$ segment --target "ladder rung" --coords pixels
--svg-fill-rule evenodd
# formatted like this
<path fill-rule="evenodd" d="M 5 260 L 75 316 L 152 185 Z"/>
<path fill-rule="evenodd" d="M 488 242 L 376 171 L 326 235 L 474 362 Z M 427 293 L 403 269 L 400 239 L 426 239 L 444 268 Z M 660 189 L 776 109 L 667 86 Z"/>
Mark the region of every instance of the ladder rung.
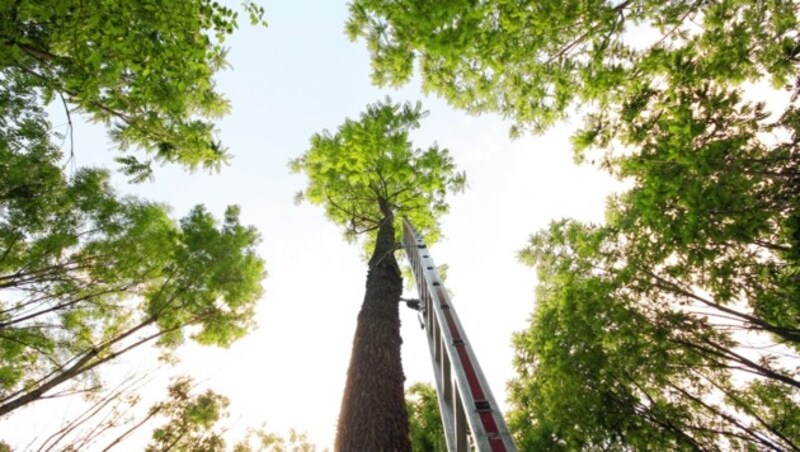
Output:
<path fill-rule="evenodd" d="M 476 410 L 480 412 L 491 411 L 491 407 L 489 402 L 485 400 L 476 400 L 475 402 Z"/>

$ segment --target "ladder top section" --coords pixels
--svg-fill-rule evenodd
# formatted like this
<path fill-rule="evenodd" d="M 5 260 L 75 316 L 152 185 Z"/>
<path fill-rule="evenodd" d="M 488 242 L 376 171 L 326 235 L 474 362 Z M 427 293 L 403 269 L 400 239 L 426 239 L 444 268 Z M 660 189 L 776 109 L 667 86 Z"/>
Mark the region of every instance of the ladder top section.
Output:
<path fill-rule="evenodd" d="M 423 320 L 432 360 L 447 444 L 449 450 L 459 452 L 467 450 L 466 429 L 461 425 L 465 417 L 476 448 L 480 451 L 500 452 L 505 451 L 516 451 L 511 435 L 485 378 L 448 294 L 434 264 L 430 251 L 420 235 L 405 217 L 403 223 L 403 244 L 416 279 Z"/>

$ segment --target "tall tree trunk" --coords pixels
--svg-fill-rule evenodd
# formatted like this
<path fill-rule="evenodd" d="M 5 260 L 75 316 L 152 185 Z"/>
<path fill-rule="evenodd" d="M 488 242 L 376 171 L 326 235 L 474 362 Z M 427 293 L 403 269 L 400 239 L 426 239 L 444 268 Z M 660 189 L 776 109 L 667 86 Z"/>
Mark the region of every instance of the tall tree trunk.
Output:
<path fill-rule="evenodd" d="M 335 450 L 343 452 L 356 451 L 410 451 L 409 429 L 404 394 L 404 375 L 402 367 L 400 349 L 402 340 L 400 336 L 399 304 L 402 291 L 402 277 L 394 255 L 395 243 L 392 212 L 387 208 L 382 208 L 384 219 L 379 229 L 375 248 L 369 263 L 365 296 L 358 318 L 338 424 Z"/>

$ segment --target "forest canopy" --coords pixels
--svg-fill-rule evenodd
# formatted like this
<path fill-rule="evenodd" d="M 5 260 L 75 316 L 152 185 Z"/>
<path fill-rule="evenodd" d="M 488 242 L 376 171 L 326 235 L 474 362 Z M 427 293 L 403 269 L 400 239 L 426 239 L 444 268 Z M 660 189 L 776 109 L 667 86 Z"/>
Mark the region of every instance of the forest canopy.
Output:
<path fill-rule="evenodd" d="M 517 378 L 511 384 L 511 425 L 523 450 L 656 448 L 714 450 L 719 448 L 793 450 L 800 448 L 797 359 L 800 346 L 799 276 L 800 120 L 797 106 L 800 54 L 797 1 L 537 1 L 435 2 L 354 0 L 346 30 L 353 39 L 364 38 L 372 55 L 373 81 L 384 86 L 407 83 L 417 67 L 425 90 L 441 96 L 454 106 L 472 113 L 496 112 L 514 121 L 513 135 L 529 130 L 540 132 L 576 112 L 584 121 L 573 137 L 575 160 L 601 167 L 632 187 L 609 199 L 605 224 L 584 224 L 566 218 L 533 235 L 520 259 L 536 268 L 539 282 L 530 328 L 515 336 Z M 767 105 L 752 96 L 767 85 L 783 92 L 783 103 Z"/>
<path fill-rule="evenodd" d="M 199 203 L 178 220 L 171 217 L 168 206 L 122 193 L 113 186 L 109 170 L 74 164 L 73 115 L 105 125 L 115 145 L 123 151 L 144 150 L 156 160 L 194 167 L 217 168 L 225 159 L 225 152 L 213 136 L 214 120 L 227 111 L 227 101 L 216 90 L 212 76 L 225 65 L 224 38 L 236 28 L 237 13 L 215 2 L 190 0 L 165 3 L 104 1 L 89 5 L 75 1 L 33 2 L 23 0 L 0 5 L 0 264 L 0 417 L 37 401 L 80 394 L 90 399 L 104 391 L 103 371 L 112 360 L 150 343 L 167 359 L 173 350 L 190 340 L 203 345 L 228 346 L 254 328 L 255 303 L 261 298 L 264 262 L 255 251 L 261 237 L 254 227 L 241 224 L 239 207 L 231 204 L 218 219 Z M 152 177 L 151 163 L 126 154 L 118 159 L 122 171 L 137 182 Z M 62 107 L 69 127 L 66 135 L 57 134 L 46 112 L 54 106 Z M 250 3 L 245 8 L 254 22 L 262 22 L 263 9 Z"/>

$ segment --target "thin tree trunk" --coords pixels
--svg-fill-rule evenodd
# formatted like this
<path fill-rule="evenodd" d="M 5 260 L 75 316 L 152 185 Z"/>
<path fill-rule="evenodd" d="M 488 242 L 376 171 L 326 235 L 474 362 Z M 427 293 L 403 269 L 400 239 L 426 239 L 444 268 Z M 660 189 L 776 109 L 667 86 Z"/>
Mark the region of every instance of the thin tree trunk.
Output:
<path fill-rule="evenodd" d="M 161 411 L 161 407 L 159 407 L 150 411 L 147 416 L 119 436 L 103 449 L 103 452 L 107 452 L 119 444 L 122 440 L 135 431 L 141 427 L 157 414 Z"/>
<path fill-rule="evenodd" d="M 0 417 L 4 416 L 12 411 L 42 398 L 44 394 L 63 383 L 79 376 L 93 369 L 99 365 L 109 361 L 133 349 L 174 329 L 160 331 L 137 341 L 118 351 L 109 353 L 101 358 L 94 360 L 100 354 L 109 350 L 112 346 L 155 322 L 156 317 L 152 317 L 105 343 L 89 350 L 73 364 L 46 381 L 40 380 L 37 387 L 21 392 L 19 396 L 14 395 L 6 397 L 7 402 L 0 404 Z"/>
<path fill-rule="evenodd" d="M 339 418 L 335 447 L 335 451 L 410 451 L 408 417 L 404 397 L 404 375 L 402 367 L 400 349 L 401 345 L 399 311 L 399 305 L 402 288 L 402 277 L 394 255 L 395 243 L 392 212 L 388 208 L 382 208 L 384 218 L 380 226 L 374 251 L 369 263 L 365 296 L 358 319 Z"/>

